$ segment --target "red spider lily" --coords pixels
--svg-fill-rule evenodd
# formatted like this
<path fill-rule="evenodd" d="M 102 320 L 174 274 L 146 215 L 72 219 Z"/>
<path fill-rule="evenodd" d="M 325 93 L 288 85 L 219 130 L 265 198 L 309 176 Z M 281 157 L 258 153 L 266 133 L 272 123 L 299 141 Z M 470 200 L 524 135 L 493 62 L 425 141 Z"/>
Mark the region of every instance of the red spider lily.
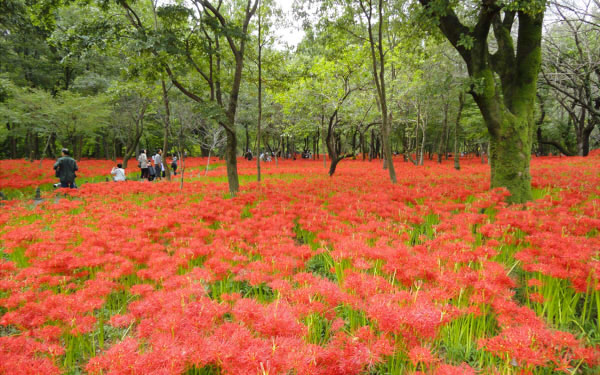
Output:
<path fill-rule="evenodd" d="M 16 334 L 0 341 L 0 373 L 37 367 L 44 373 L 70 371 L 58 366 L 71 349 L 63 347 L 65 334 L 97 338 L 103 324 L 122 331 L 123 341 L 107 341 L 84 366 L 90 374 L 182 373 L 192 367 L 215 365 L 225 374 L 289 373 L 308 374 L 360 374 L 389 358 L 413 358 L 419 370 L 439 374 L 476 373 L 471 367 L 449 365 L 443 350 L 436 350 L 454 326 L 479 320 L 488 320 L 496 331 L 474 336 L 489 363 L 485 373 L 499 373 L 508 359 L 518 365 L 516 372 L 568 371 L 582 362 L 594 367 L 598 351 L 572 335 L 549 328 L 544 317 L 517 302 L 514 288 L 527 287 L 529 299 L 541 302 L 542 289 L 551 284 L 519 279 L 513 270 L 536 272 L 535 279 L 563 278 L 580 293 L 592 293 L 599 286 L 600 264 L 597 260 L 599 211 L 596 200 L 600 179 L 593 170 L 598 154 L 587 159 L 536 158 L 532 161 L 533 185 L 550 193 L 522 208 L 503 204 L 506 190 L 487 191 L 487 167 L 468 159 L 459 173 L 447 165 L 429 164 L 420 169 L 398 161 L 400 182 L 389 184 L 383 171 L 360 161 L 344 161 L 334 179 L 320 177 L 321 163 L 284 161 L 264 166 L 265 175 L 287 173 L 318 176 L 290 181 L 273 180 L 245 185 L 234 199 L 224 199 L 226 185 L 187 180 L 181 193 L 177 184 L 137 182 L 87 184 L 56 203 L 50 198 L 32 210 L 25 202 L 8 202 L 0 213 L 0 245 L 11 261 L 0 260 L 0 326 Z M 310 329 L 322 333 L 319 345 L 307 343 L 308 316 L 320 319 Z M 103 173 L 103 162 L 82 161 L 87 173 Z M 259 302 L 252 294 L 266 285 L 274 291 Z M 255 164 L 240 161 L 240 174 L 254 174 Z M 210 176 L 225 176 L 224 167 L 210 172 Z M 224 294 L 213 293 L 221 284 Z M 201 160 L 189 162 L 200 168 Z"/>
<path fill-rule="evenodd" d="M 431 352 L 430 348 L 426 346 L 417 346 L 410 349 L 408 353 L 408 356 L 411 362 L 415 366 L 420 363 L 424 365 L 428 368 L 440 360 L 434 356 Z"/>

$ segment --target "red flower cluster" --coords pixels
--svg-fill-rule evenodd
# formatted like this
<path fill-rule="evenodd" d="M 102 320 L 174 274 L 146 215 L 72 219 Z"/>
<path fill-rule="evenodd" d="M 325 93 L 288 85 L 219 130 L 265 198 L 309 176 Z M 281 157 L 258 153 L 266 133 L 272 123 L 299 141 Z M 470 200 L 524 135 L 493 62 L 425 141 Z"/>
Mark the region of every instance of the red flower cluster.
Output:
<path fill-rule="evenodd" d="M 0 214 L 0 353 L 0 373 L 59 373 L 75 366 L 92 374 L 181 374 L 193 368 L 218 367 L 225 374 L 325 374 L 396 373 L 453 374 L 566 371 L 582 368 L 597 371 L 598 347 L 590 346 L 572 327 L 548 314 L 558 308 L 572 321 L 595 324 L 599 313 L 589 297 L 598 292 L 600 209 L 600 177 L 596 171 L 597 153 L 586 159 L 543 158 L 531 162 L 537 199 L 523 207 L 504 205 L 505 190 L 488 191 L 487 167 L 474 160 L 465 161 L 460 172 L 447 165 L 428 164 L 420 169 L 398 160 L 399 184 L 390 184 L 379 164 L 348 160 L 339 165 L 335 178 L 327 178 L 321 162 L 302 160 L 263 164 L 266 182 L 245 184 L 237 197 L 226 200 L 226 184 L 209 181 L 224 174 L 224 167 L 210 171 L 206 177 L 194 170 L 180 192 L 178 184 L 137 182 L 88 184 L 58 201 L 50 198 L 33 208 L 26 202 L 6 204 Z M 574 302 L 568 307 L 548 305 L 566 289 Z M 255 163 L 240 160 L 240 174 L 254 174 Z M 3 161 L 0 171 L 12 177 L 14 168 Z M 111 162 L 83 161 L 101 170 Z M 470 350 L 462 355 L 451 349 L 458 343 Z M 199 168 L 206 162 L 198 159 L 190 164 Z"/>

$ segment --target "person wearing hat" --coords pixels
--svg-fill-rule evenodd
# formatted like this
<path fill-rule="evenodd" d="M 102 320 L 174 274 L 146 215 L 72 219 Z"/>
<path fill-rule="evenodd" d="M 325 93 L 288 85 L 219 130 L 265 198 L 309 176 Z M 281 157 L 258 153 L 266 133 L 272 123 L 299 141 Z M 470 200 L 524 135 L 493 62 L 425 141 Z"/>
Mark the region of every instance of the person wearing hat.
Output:
<path fill-rule="evenodd" d="M 54 170 L 56 171 L 56 175 L 60 180 L 60 184 L 61 188 L 77 188 L 75 181 L 76 175 L 75 173 L 78 169 L 77 163 L 74 159 L 69 156 L 70 154 L 68 149 L 64 148 L 60 151 L 62 151 L 62 157 L 60 157 L 54 165 Z"/>

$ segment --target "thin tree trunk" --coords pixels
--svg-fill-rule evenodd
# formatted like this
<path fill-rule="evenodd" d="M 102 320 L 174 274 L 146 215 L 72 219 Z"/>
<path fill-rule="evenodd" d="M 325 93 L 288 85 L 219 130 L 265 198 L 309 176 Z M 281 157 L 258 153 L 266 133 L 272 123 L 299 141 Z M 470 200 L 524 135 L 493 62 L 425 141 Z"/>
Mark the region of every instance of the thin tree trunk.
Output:
<path fill-rule="evenodd" d="M 205 175 L 206 177 L 209 167 L 210 161 L 210 157 L 212 148 L 209 148 L 207 160 L 207 164 L 206 167 L 204 176 Z"/>
<path fill-rule="evenodd" d="M 168 95 L 168 91 L 166 87 L 165 80 L 161 79 L 164 107 L 165 105 L 165 113 L 163 133 L 163 148 L 162 162 L 164 169 L 165 174 L 165 178 L 169 181 L 171 180 L 170 170 L 167 159 L 168 136 L 170 129 L 170 107 Z"/>
<path fill-rule="evenodd" d="M 261 145 L 261 131 L 262 109 L 262 69 L 261 62 L 262 55 L 261 32 L 261 1 L 259 0 L 258 7 L 258 110 L 257 133 L 257 181 L 260 182 L 261 180 L 260 151 Z"/>
<path fill-rule="evenodd" d="M 448 126 L 448 114 L 449 104 L 447 100 L 444 104 L 443 118 L 442 125 L 442 131 L 440 135 L 440 138 L 438 146 L 438 163 L 442 164 L 443 153 L 445 153 L 446 135 L 447 130 Z"/>
<path fill-rule="evenodd" d="M 43 160 L 50 143 L 51 137 L 52 139 L 52 135 L 51 133 L 48 137 L 46 144 L 43 150 L 41 155 L 40 160 L 39 168 L 42 168 L 42 162 Z"/>
<path fill-rule="evenodd" d="M 460 127 L 460 123 L 462 112 L 464 105 L 464 94 L 462 91 L 459 95 L 459 105 L 457 113 L 457 116 L 455 124 L 454 135 L 454 151 L 453 149 L 454 157 L 454 167 L 456 170 L 460 170 L 460 160 L 458 146 L 458 134 Z"/>

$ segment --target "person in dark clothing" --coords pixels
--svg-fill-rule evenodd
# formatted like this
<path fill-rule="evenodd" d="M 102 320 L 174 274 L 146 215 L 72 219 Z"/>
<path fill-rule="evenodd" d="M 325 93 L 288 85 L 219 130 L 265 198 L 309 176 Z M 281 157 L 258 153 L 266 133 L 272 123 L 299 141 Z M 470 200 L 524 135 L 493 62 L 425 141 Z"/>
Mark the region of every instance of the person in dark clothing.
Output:
<path fill-rule="evenodd" d="M 171 167 L 173 171 L 173 175 L 176 175 L 177 173 L 178 164 L 178 160 L 177 156 L 173 156 L 172 163 L 171 162 Z"/>
<path fill-rule="evenodd" d="M 69 156 L 70 154 L 68 149 L 64 148 L 62 150 L 62 157 L 58 159 L 53 168 L 56 172 L 56 177 L 60 178 L 60 184 L 61 188 L 77 188 L 75 181 L 76 175 L 75 173 L 78 169 L 77 163 L 74 159 Z"/>
<path fill-rule="evenodd" d="M 148 165 L 148 181 L 153 181 L 156 177 L 156 170 L 154 166 L 153 166 L 151 162 L 149 162 Z"/>

